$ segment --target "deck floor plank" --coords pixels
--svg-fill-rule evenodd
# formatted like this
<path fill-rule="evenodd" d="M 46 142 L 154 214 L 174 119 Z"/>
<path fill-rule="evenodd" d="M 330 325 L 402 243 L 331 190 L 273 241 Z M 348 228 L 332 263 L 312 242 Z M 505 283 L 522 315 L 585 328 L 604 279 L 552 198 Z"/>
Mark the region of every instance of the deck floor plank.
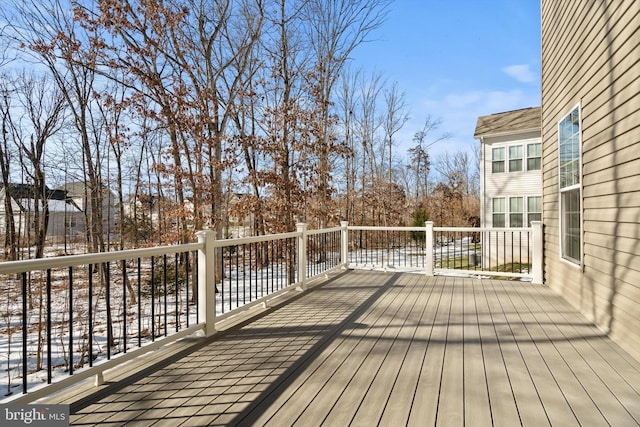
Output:
<path fill-rule="evenodd" d="M 253 424 L 266 424 L 277 414 L 276 425 L 291 425 L 298 420 L 312 424 L 325 417 L 328 413 L 312 414 L 308 411 L 328 411 L 339 395 L 336 390 L 344 391 L 343 382 L 350 380 L 350 376 L 363 362 L 365 356 L 373 349 L 375 342 L 353 335 L 355 331 L 366 330 L 366 325 L 377 325 L 381 316 L 393 308 L 393 301 L 400 296 L 399 292 L 386 292 L 374 301 L 369 309 L 349 320 L 344 329 L 337 332 L 329 345 L 322 349 L 310 363 L 302 364 L 289 374 L 295 379 L 285 388 L 274 388 L 272 392 L 274 398 L 272 402 L 261 403 L 255 412 L 260 414 L 258 418 L 252 417 L 245 420 Z M 373 295 L 372 289 L 375 283 L 366 286 L 368 299 Z M 326 389 L 330 392 L 322 394 Z M 313 401 L 313 407 L 309 407 Z"/>
<path fill-rule="evenodd" d="M 522 425 L 550 425 L 545 409 L 540 398 L 539 391 L 531 377 L 531 374 L 522 353 L 518 340 L 521 336 L 519 333 L 522 327 L 517 324 L 511 324 L 509 320 L 510 313 L 506 310 L 503 302 L 504 296 L 503 291 L 496 286 L 497 281 L 491 280 L 485 287 L 485 291 L 490 309 L 492 320 L 505 367 L 509 376 L 512 391 L 517 405 L 519 421 Z"/>
<path fill-rule="evenodd" d="M 601 331 L 584 317 L 579 314 L 570 322 L 562 315 L 549 310 L 544 310 L 539 300 L 533 297 L 539 293 L 527 294 L 524 299 L 531 312 L 538 313 L 537 320 L 544 333 L 555 345 L 559 354 L 579 382 L 608 423 L 612 425 L 632 425 L 640 422 L 640 393 L 632 388 L 628 381 L 614 368 L 618 365 L 628 366 L 627 360 L 618 360 L 618 352 L 609 347 L 607 352 L 610 356 L 609 360 L 603 358 L 597 346 L 593 345 L 594 340 L 599 346 L 603 343 Z M 637 376 L 637 371 L 630 370 L 632 375 L 636 374 L 636 381 L 640 380 Z M 612 394 L 616 399 L 611 399 Z"/>
<path fill-rule="evenodd" d="M 463 296 L 462 287 L 453 286 L 454 282 L 461 280 L 457 278 L 446 278 L 446 286 L 452 289 L 449 310 L 449 314 L 446 324 L 446 337 L 444 345 L 444 357 L 442 369 L 436 425 L 446 427 L 464 426 L 465 405 L 464 396 L 464 373 L 463 350 L 464 336 L 463 327 L 464 323 L 463 314 Z"/>
<path fill-rule="evenodd" d="M 476 307 L 476 314 L 482 349 L 487 388 L 492 425 L 503 427 L 517 425 L 516 420 L 520 420 L 511 381 L 504 362 L 504 356 L 500 348 L 498 336 L 489 304 L 489 299 L 484 286 L 480 286 L 474 281 L 473 295 Z M 472 412 L 469 417 L 473 416 Z"/>
<path fill-rule="evenodd" d="M 352 425 L 368 425 L 379 423 L 395 385 L 399 385 L 401 390 L 406 390 L 406 384 L 397 382 L 402 381 L 400 374 L 403 368 L 412 370 L 415 378 L 417 366 L 404 366 L 404 362 L 419 324 L 416 320 L 422 317 L 426 302 L 424 298 L 430 294 L 423 286 L 419 286 L 418 277 L 409 277 L 405 275 L 400 283 L 405 288 L 403 292 L 407 297 L 393 320 L 393 327 L 386 331 L 389 339 L 391 340 L 389 349 L 382 359 L 378 369 L 351 421 Z M 327 425 L 332 425 L 340 421 L 339 416 L 349 405 L 347 398 L 337 404 L 331 417 L 326 420 Z M 407 413 L 398 415 L 400 419 L 406 419 L 410 410 L 407 406 Z M 413 397 L 405 394 L 403 398 L 410 401 Z"/>
<path fill-rule="evenodd" d="M 463 338 L 464 388 L 464 414 L 465 424 L 471 419 L 477 427 L 491 426 L 492 422 L 486 365 L 495 363 L 491 360 L 485 360 L 484 356 L 478 309 L 473 287 L 475 283 L 470 279 L 465 279 L 463 283 L 464 289 L 463 298 L 463 317 L 464 321 Z"/>
<path fill-rule="evenodd" d="M 386 425 L 441 426 L 640 425 L 640 365 L 550 289 L 529 283 L 369 271 L 349 271 L 313 288 L 295 298 L 229 330 L 199 342 L 193 348 L 155 364 L 72 404 L 71 425 L 183 426 L 198 425 Z"/>
<path fill-rule="evenodd" d="M 416 314 L 414 327 L 412 327 L 413 335 L 411 339 L 396 381 L 384 406 L 384 411 L 378 425 L 386 426 L 393 425 L 404 425 L 408 422 L 412 406 L 416 397 L 415 392 L 422 367 L 423 367 L 427 348 L 440 298 L 440 293 L 438 287 L 433 285 L 428 286 L 421 280 L 418 285 L 421 289 L 423 305 L 420 315 Z"/>
<path fill-rule="evenodd" d="M 559 355 L 552 338 L 545 334 L 541 328 L 536 316 L 524 302 L 523 297 L 526 293 L 525 289 L 503 282 L 496 282 L 497 289 L 505 296 L 501 301 L 518 342 L 518 346 L 538 392 L 543 407 L 551 424 L 567 426 L 582 424 L 580 418 L 586 418 L 597 424 L 604 422 L 597 410 L 590 404 L 585 405 L 583 414 L 577 413 L 580 409 L 572 405 L 567 390 L 572 394 L 588 400 L 588 396 L 580 393 L 580 384 L 575 382 L 570 370 L 563 359 Z"/>
<path fill-rule="evenodd" d="M 440 389 L 443 367 L 448 320 L 453 288 L 445 286 L 445 280 L 441 279 L 434 284 L 439 295 L 435 318 L 432 324 L 424 360 L 421 368 L 417 386 L 415 392 L 414 402 L 409 419 L 409 425 L 418 425 L 422 424 L 426 426 L 436 425 L 440 394 Z"/>
<path fill-rule="evenodd" d="M 384 299 L 369 316 L 357 320 L 358 324 L 367 325 L 375 325 L 379 330 L 375 337 L 370 337 L 363 328 L 363 334 L 355 333 L 361 330 L 355 328 L 347 332 L 345 337 L 337 343 L 337 349 L 328 351 L 321 356 L 323 363 L 319 368 L 319 372 L 324 371 L 330 373 L 324 380 L 319 388 L 312 393 L 307 391 L 309 383 L 303 382 L 300 386 L 302 391 L 303 401 L 308 403 L 304 411 L 300 413 L 299 408 L 290 408 L 297 421 L 304 425 L 321 425 L 331 414 L 339 411 L 335 406 L 340 402 L 349 402 L 349 406 L 339 416 L 349 419 L 355 411 L 375 371 L 381 363 L 380 358 L 376 353 L 386 351 L 388 336 L 385 336 L 391 320 L 397 312 L 397 299 L 401 295 L 394 293 L 394 299 Z M 332 367 L 327 371 L 327 365 Z"/>

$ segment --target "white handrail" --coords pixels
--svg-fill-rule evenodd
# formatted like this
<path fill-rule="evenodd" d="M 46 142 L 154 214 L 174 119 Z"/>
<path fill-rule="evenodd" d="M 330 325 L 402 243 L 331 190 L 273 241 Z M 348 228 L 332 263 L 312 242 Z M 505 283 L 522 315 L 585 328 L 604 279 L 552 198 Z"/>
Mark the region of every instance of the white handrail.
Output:
<path fill-rule="evenodd" d="M 117 251 L 83 254 L 34 259 L 12 261 L 0 262 L 0 274 L 12 274 L 25 272 L 68 267 L 73 267 L 81 265 L 94 264 L 131 259 L 186 252 L 199 250 L 203 247 L 201 243 L 186 244 L 147 248 L 143 248 Z"/>

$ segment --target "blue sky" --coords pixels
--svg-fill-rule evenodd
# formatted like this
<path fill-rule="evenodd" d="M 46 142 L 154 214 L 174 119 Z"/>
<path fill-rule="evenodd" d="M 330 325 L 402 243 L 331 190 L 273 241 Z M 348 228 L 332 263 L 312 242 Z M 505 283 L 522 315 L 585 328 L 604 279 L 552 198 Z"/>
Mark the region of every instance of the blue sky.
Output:
<path fill-rule="evenodd" d="M 405 155 L 406 148 L 413 146 L 412 136 L 421 129 L 428 114 L 443 121 L 439 131 L 452 133 L 450 141 L 437 143 L 431 149 L 432 156 L 437 157 L 439 153 L 471 150 L 478 142 L 473 135 L 478 116 L 540 105 L 540 5 L 538 0 L 394 0 L 388 18 L 384 25 L 372 35 L 373 40 L 358 47 L 352 56 L 354 60 L 353 66 L 380 73 L 391 83 L 396 81 L 400 90 L 404 92 L 411 118 L 397 137 L 398 155 Z"/>

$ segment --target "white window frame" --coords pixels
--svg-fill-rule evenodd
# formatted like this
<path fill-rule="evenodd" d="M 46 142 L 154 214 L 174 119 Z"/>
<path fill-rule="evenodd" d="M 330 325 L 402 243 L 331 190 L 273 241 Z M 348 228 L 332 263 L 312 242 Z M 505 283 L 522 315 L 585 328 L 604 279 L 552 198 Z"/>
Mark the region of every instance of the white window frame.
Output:
<path fill-rule="evenodd" d="M 500 173 L 507 173 L 507 159 L 506 161 L 507 153 L 507 148 L 504 146 L 497 147 L 491 147 L 491 173 L 495 174 Z M 494 154 L 499 150 L 502 150 L 502 159 L 495 160 Z M 497 163 L 502 163 L 502 171 L 495 171 L 493 165 Z"/>
<path fill-rule="evenodd" d="M 504 197 L 496 197 L 491 199 L 491 222 L 492 228 L 506 228 L 508 224 L 507 221 L 508 217 L 507 216 L 507 199 Z M 496 226 L 494 219 L 495 215 L 502 215 L 503 219 L 503 224 L 505 225 L 500 226 Z M 500 213 L 495 211 L 495 200 L 502 200 L 502 205 L 503 209 Z"/>
<path fill-rule="evenodd" d="M 541 221 L 542 219 L 542 197 L 537 195 L 533 195 L 535 196 L 527 196 L 526 199 L 526 212 L 527 218 L 526 223 L 527 227 L 531 227 L 531 222 L 534 221 Z M 530 200 L 536 198 L 540 200 L 540 210 L 536 211 L 529 210 L 530 206 Z M 530 217 L 531 214 L 539 215 L 539 218 L 532 220 Z"/>
<path fill-rule="evenodd" d="M 525 198 L 522 196 L 510 196 L 508 199 L 508 219 L 509 217 L 508 226 L 510 228 L 525 228 L 525 221 L 526 217 L 525 212 L 526 212 L 524 202 L 525 204 Z M 518 215 L 520 218 L 520 225 L 516 226 L 512 225 L 513 215 Z M 519 202 L 520 206 L 520 210 L 518 211 L 512 209 L 514 201 Z"/>
<path fill-rule="evenodd" d="M 541 144 L 540 142 L 535 142 L 537 143 L 530 143 L 526 144 L 526 170 L 528 171 L 532 171 L 541 170 L 541 152 L 540 150 L 540 156 L 529 156 L 529 148 L 530 146 L 539 145 L 541 151 Z M 529 168 L 529 160 L 531 159 L 539 159 L 540 164 L 540 168 Z"/>
<path fill-rule="evenodd" d="M 559 249 L 560 259 L 565 262 L 578 268 L 582 268 L 584 257 L 584 247 L 583 224 L 584 219 L 583 210 L 583 203 L 582 184 L 583 180 L 582 173 L 582 117 L 580 104 L 577 104 L 566 114 L 562 118 L 558 123 L 557 127 L 558 135 L 558 167 L 559 221 Z M 562 186 L 562 178 L 561 131 L 561 127 L 564 121 L 568 119 L 577 109 L 578 115 L 578 152 L 577 154 L 578 166 L 577 182 L 570 185 Z M 578 192 L 579 202 L 579 250 L 579 259 L 570 256 L 565 253 L 565 234 L 566 230 L 565 219 L 564 195 L 568 194 L 576 191 Z"/>
<path fill-rule="evenodd" d="M 508 146 L 507 150 L 508 164 L 508 173 L 515 172 L 522 172 L 525 170 L 524 166 L 524 159 L 523 144 L 512 144 Z M 512 169 L 511 161 L 519 161 L 520 167 L 519 169 Z M 512 149 L 516 149 L 519 148 L 520 156 L 518 157 L 512 157 Z"/>

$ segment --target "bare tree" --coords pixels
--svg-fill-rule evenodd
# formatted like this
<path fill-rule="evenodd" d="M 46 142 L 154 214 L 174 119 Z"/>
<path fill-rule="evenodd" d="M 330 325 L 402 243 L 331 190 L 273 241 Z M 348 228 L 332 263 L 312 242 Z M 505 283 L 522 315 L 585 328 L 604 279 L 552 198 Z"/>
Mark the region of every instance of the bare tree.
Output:
<path fill-rule="evenodd" d="M 415 174 L 416 190 L 415 197 L 418 199 L 429 195 L 429 172 L 431 167 L 431 163 L 428 151 L 430 147 L 439 142 L 444 141 L 450 138 L 450 134 L 446 133 L 436 136 L 432 134 L 441 126 L 441 120 L 432 118 L 429 114 L 425 120 L 422 130 L 415 133 L 413 140 L 416 145 L 408 150 L 410 157 L 410 162 L 409 167 L 412 168 Z"/>
<path fill-rule="evenodd" d="M 391 87 L 385 90 L 384 96 L 386 107 L 386 114 L 383 126 L 385 134 L 385 147 L 388 148 L 388 174 L 387 179 L 390 184 L 392 181 L 394 136 L 399 131 L 400 131 L 409 118 L 404 93 L 399 91 L 397 82 L 394 82 Z"/>
<path fill-rule="evenodd" d="M 5 237 L 4 248 L 4 257 L 8 260 L 17 260 L 18 240 L 16 232 L 16 227 L 14 218 L 13 205 L 8 193 L 8 189 L 11 183 L 11 166 L 15 161 L 16 154 L 11 133 L 14 127 L 12 112 L 12 101 L 15 96 L 14 81 L 14 77 L 4 74 L 0 76 L 0 124 L 1 128 L 0 132 L 0 169 L 2 177 L 2 183 L 4 194 L 4 233 Z"/>
<path fill-rule="evenodd" d="M 472 164 L 468 152 L 460 151 L 452 154 L 447 153 L 440 156 L 436 164 L 436 169 L 440 173 L 442 180 L 438 187 L 440 195 L 445 199 L 441 204 L 449 211 L 446 215 L 448 223 L 452 226 L 467 226 L 475 222 L 479 215 L 479 200 L 478 195 L 473 193 L 471 184 L 472 170 Z"/>
<path fill-rule="evenodd" d="M 18 91 L 24 116 L 29 121 L 18 128 L 15 128 L 13 134 L 18 145 L 20 162 L 26 175 L 33 185 L 33 203 L 32 207 L 34 234 L 35 257 L 41 259 L 44 255 L 45 243 L 49 221 L 49 203 L 50 193 L 46 183 L 45 168 L 45 147 L 48 141 L 62 128 L 65 101 L 60 90 L 44 78 L 39 78 L 22 73 L 18 81 Z"/>
<path fill-rule="evenodd" d="M 357 179 L 357 159 L 358 149 L 355 136 L 356 128 L 356 118 L 354 114 L 357 109 L 357 87 L 360 72 L 351 72 L 348 68 L 343 75 L 339 89 L 338 100 L 336 103 L 339 117 L 339 126 L 342 130 L 342 134 L 346 151 L 344 158 L 344 210 L 343 218 L 349 221 L 353 221 L 355 187 Z"/>
<path fill-rule="evenodd" d="M 307 14 L 309 38 L 315 56 L 314 95 L 321 112 L 317 138 L 318 142 L 319 182 L 318 188 L 319 226 L 325 227 L 328 216 L 328 202 L 330 198 L 330 178 L 331 174 L 330 157 L 334 151 L 335 142 L 331 137 L 330 127 L 333 122 L 330 116 L 330 109 L 334 88 L 350 55 L 356 47 L 367 40 L 373 31 L 384 22 L 390 1 L 386 0 L 309 0 L 305 10 Z"/>
<path fill-rule="evenodd" d="M 90 49 L 87 42 L 95 36 L 76 23 L 67 3 L 62 0 L 54 0 L 38 1 L 30 0 L 15 4 L 17 18 L 12 24 L 13 32 L 18 41 L 29 49 L 30 54 L 44 65 L 65 100 L 81 145 L 87 194 L 89 205 L 87 211 L 87 226 L 90 250 L 94 252 L 101 252 L 105 250 L 105 243 L 103 225 L 103 206 L 102 157 L 103 151 L 100 128 L 94 117 L 96 78 L 96 58 L 95 51 Z"/>

